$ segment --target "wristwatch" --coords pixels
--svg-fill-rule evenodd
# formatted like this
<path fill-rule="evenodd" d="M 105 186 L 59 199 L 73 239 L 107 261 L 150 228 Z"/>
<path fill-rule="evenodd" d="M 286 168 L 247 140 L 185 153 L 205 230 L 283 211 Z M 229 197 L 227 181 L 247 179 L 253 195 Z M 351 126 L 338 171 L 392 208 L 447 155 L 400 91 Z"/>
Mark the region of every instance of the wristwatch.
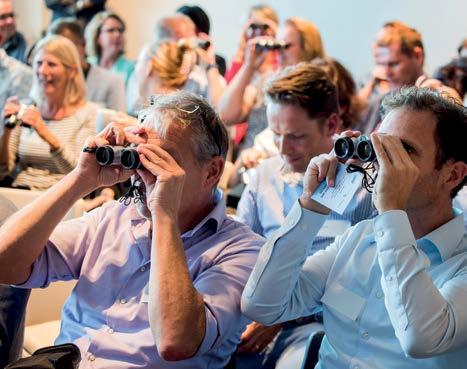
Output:
<path fill-rule="evenodd" d="M 217 70 L 218 66 L 217 64 L 208 64 L 205 68 L 206 72 L 207 72 L 212 68 L 216 68 Z"/>

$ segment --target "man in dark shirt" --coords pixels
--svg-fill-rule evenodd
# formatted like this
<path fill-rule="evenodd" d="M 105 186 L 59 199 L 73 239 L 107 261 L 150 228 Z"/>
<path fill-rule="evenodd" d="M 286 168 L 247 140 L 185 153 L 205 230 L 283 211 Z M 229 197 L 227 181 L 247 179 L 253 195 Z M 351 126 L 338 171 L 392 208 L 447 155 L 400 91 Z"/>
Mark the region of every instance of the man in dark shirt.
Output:
<path fill-rule="evenodd" d="M 6 52 L 9 56 L 13 57 L 22 62 L 25 62 L 26 52 L 26 42 L 22 34 L 16 31 L 15 14 L 11 0 L 0 0 L 0 30 L 1 38 L 0 45 Z"/>

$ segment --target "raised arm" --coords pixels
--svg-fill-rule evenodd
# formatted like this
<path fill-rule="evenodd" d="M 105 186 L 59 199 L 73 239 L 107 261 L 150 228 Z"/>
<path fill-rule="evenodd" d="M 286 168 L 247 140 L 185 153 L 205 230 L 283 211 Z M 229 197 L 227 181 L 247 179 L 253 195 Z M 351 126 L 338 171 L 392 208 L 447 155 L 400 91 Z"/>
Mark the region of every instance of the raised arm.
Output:
<path fill-rule="evenodd" d="M 96 161 L 93 153 L 82 153 L 77 167 L 65 177 L 36 200 L 13 215 L 0 229 L 0 283 L 9 284 L 22 284 L 30 274 L 32 265 L 43 249 L 54 228 L 58 224 L 75 202 L 96 188 L 104 186 L 109 186 L 127 179 L 134 172 L 117 168 L 100 167 Z M 110 144 L 123 144 L 126 138 L 122 127 L 110 126 L 99 135 L 88 139 L 87 146 L 92 148 L 101 145 Z M 134 137 L 135 142 L 138 137 Z"/>

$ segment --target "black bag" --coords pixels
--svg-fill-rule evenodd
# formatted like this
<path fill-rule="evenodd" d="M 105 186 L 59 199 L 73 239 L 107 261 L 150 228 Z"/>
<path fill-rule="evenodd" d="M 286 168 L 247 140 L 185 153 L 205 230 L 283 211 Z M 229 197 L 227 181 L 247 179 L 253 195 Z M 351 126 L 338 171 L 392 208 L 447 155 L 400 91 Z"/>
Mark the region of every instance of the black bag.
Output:
<path fill-rule="evenodd" d="M 80 349 L 75 344 L 69 343 L 60 345 L 45 347 L 34 352 L 32 356 L 18 360 L 6 366 L 5 369 L 77 369 L 81 359 Z"/>

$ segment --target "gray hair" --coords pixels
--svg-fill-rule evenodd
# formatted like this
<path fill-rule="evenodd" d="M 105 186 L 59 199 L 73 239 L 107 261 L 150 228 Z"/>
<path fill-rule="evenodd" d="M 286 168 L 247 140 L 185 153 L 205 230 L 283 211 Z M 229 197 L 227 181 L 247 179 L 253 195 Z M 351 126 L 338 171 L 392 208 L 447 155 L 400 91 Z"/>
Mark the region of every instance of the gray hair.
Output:
<path fill-rule="evenodd" d="M 218 115 L 206 100 L 192 93 L 184 91 L 179 91 L 171 94 L 152 96 L 150 104 L 147 108 L 140 112 L 141 119 L 152 117 L 155 129 L 162 138 L 166 138 L 169 127 L 176 125 L 181 128 L 191 130 L 190 143 L 198 162 L 203 163 L 216 156 L 221 156 L 225 160 L 228 147 L 228 136 L 224 125 Z"/>

